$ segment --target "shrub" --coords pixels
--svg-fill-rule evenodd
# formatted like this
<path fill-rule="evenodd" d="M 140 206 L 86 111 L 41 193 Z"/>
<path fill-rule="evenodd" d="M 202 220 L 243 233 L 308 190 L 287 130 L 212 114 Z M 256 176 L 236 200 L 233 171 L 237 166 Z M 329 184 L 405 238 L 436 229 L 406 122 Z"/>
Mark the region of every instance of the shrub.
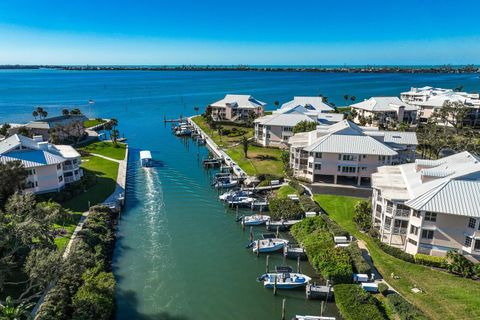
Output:
<path fill-rule="evenodd" d="M 403 260 L 407 262 L 414 263 L 415 261 L 413 255 L 407 253 L 398 248 L 390 246 L 382 242 L 378 239 L 373 239 L 376 244 L 381 250 L 390 255 L 399 259 Z"/>
<path fill-rule="evenodd" d="M 297 219 L 301 217 L 304 213 L 299 203 L 292 200 L 288 198 L 276 198 L 270 200 L 269 205 L 270 215 L 274 220 L 287 219 Z"/>
<path fill-rule="evenodd" d="M 344 236 L 348 237 L 349 235 L 349 233 L 338 225 L 338 224 L 329 218 L 326 214 L 322 214 L 321 217 L 323 218 L 327 225 L 329 231 L 335 236 Z"/>
<path fill-rule="evenodd" d="M 448 262 L 447 269 L 451 272 L 460 275 L 464 277 L 469 277 L 473 276 L 474 272 L 474 264 L 464 256 L 454 251 L 451 250 L 447 252 L 446 258 Z"/>
<path fill-rule="evenodd" d="M 358 246 L 357 242 L 353 242 L 346 248 L 345 248 L 349 254 L 352 261 L 353 266 L 356 273 L 369 274 L 371 273 L 371 268 L 370 266 L 363 257 L 362 253 L 359 247 Z"/>
<path fill-rule="evenodd" d="M 284 179 L 283 178 L 282 176 L 278 176 L 269 174 L 261 174 L 256 177 L 260 180 L 259 186 L 270 186 L 272 180 L 278 180 L 282 183 Z"/>
<path fill-rule="evenodd" d="M 403 298 L 403 297 L 396 293 L 387 295 L 387 302 L 390 307 L 397 313 L 401 320 L 427 320 L 428 318 L 418 309 Z"/>
<path fill-rule="evenodd" d="M 352 283 L 352 275 L 353 273 L 352 266 L 349 254 L 341 248 L 330 248 L 323 251 L 312 259 L 312 263 L 316 270 L 326 279 L 331 280 L 334 284 L 347 283 Z"/>
<path fill-rule="evenodd" d="M 300 196 L 300 202 L 305 212 L 320 212 L 321 210 L 317 203 L 310 198 L 310 196 L 305 195 L 301 195 L 303 196 Z"/>
<path fill-rule="evenodd" d="M 325 221 L 319 216 L 315 216 L 317 217 L 312 217 L 304 219 L 298 223 L 297 223 L 292 226 L 290 231 L 292 235 L 298 242 L 303 243 L 304 239 L 309 235 L 318 230 L 327 230 Z"/>
<path fill-rule="evenodd" d="M 372 296 L 357 285 L 345 284 L 334 285 L 335 298 L 336 304 L 342 316 L 346 320 L 382 320 L 387 319 L 381 311 L 376 301 Z"/>
<path fill-rule="evenodd" d="M 303 194 L 305 190 L 304 189 L 298 182 L 299 181 L 294 180 L 290 180 L 288 184 L 293 188 L 295 189 L 297 193 L 301 195 L 302 194 Z"/>
<path fill-rule="evenodd" d="M 443 257 L 433 256 L 422 254 L 416 254 L 414 258 L 415 258 L 415 263 L 433 267 L 442 268 L 446 268 L 447 266 L 447 262 L 446 258 Z"/>
<path fill-rule="evenodd" d="M 474 265 L 474 272 L 475 276 L 480 278 L 480 263 L 478 263 Z"/>
<path fill-rule="evenodd" d="M 380 234 L 378 229 L 376 228 L 370 228 L 368 231 L 368 235 L 372 238 L 379 238 Z"/>
<path fill-rule="evenodd" d="M 387 293 L 389 289 L 388 285 L 387 285 L 384 283 L 379 283 L 378 285 L 378 289 L 381 294 L 385 296 Z"/>
<path fill-rule="evenodd" d="M 359 201 L 359 202 L 355 204 L 355 208 L 354 217 L 353 219 L 356 224 L 358 229 L 362 231 L 368 231 L 371 227 L 371 215 L 372 213 L 371 202 L 367 201 Z"/>

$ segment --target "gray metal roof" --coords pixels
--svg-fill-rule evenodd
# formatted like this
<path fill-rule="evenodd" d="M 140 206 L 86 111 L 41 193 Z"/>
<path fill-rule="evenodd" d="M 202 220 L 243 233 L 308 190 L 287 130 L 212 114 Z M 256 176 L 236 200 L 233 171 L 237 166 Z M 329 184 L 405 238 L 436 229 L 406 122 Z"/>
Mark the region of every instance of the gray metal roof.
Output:
<path fill-rule="evenodd" d="M 316 122 L 315 120 L 303 114 L 274 114 L 255 119 L 255 121 L 263 125 L 280 126 L 284 126 L 293 127 L 297 124 L 301 122 L 301 121 Z"/>
<path fill-rule="evenodd" d="M 22 146 L 33 149 L 37 149 L 37 143 L 33 140 L 27 137 L 21 135 L 15 134 L 0 142 L 0 154 L 2 154 L 21 146 Z"/>
<path fill-rule="evenodd" d="M 25 168 L 36 167 L 62 163 L 66 160 L 60 156 L 51 153 L 47 151 L 41 150 L 26 150 L 22 151 L 10 152 L 4 155 L 0 155 L 0 162 L 4 164 L 8 162 L 15 161 L 21 161 Z"/>
<path fill-rule="evenodd" d="M 379 131 L 384 133 L 384 142 L 389 143 L 395 143 L 405 145 L 418 145 L 418 143 L 417 136 L 415 132 L 409 132 L 389 131 Z M 368 132 L 365 133 L 368 134 Z"/>
<path fill-rule="evenodd" d="M 414 199 L 407 201 L 406 204 L 416 210 L 421 210 L 442 213 L 474 217 L 480 217 L 480 181 L 464 180 L 457 180 L 453 179 L 447 181 Z"/>
<path fill-rule="evenodd" d="M 311 152 L 340 153 L 353 154 L 382 155 L 391 156 L 397 155 L 397 152 L 386 145 L 369 136 L 363 135 L 329 134 L 320 138 L 312 144 L 303 149 L 306 151 Z"/>
<path fill-rule="evenodd" d="M 382 112 L 397 111 L 399 107 L 404 107 L 406 111 L 414 111 L 418 109 L 418 107 L 410 105 L 404 102 L 397 97 L 371 97 L 370 99 L 351 105 L 352 108 L 360 109 L 372 112 Z"/>

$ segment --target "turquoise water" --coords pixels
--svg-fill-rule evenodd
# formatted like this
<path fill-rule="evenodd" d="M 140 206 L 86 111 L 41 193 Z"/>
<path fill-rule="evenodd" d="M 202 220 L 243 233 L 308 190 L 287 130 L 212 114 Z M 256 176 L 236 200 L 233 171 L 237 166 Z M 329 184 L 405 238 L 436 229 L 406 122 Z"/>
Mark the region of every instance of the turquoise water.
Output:
<path fill-rule="evenodd" d="M 287 319 L 296 313 L 319 314 L 320 302 L 305 302 L 303 292 L 282 292 L 276 297 L 254 280 L 265 270 L 265 257 L 258 258 L 245 249 L 249 235 L 235 221 L 235 214 L 227 210 L 217 199 L 217 192 L 210 187 L 210 175 L 202 169 L 197 159 L 205 156 L 207 151 L 186 140 L 173 137 L 168 126 L 164 127 L 163 118 L 192 115 L 194 106 L 202 106 L 219 99 L 226 93 L 249 93 L 273 106 L 274 101 L 287 101 L 294 95 L 315 95 L 322 93 L 338 105 L 343 105 L 343 94 L 356 95 L 357 101 L 375 95 L 396 95 L 412 86 L 428 85 L 453 88 L 463 84 L 465 90 L 480 91 L 480 80 L 477 75 L 401 74 L 354 74 L 231 72 L 86 72 L 43 70 L 23 71 L 0 71 L 0 122 L 19 122 L 31 120 L 31 112 L 34 106 L 41 105 L 52 115 L 57 115 L 64 106 L 78 106 L 90 116 L 117 117 L 120 122 L 120 131 L 128 137 L 131 159 L 128 172 L 128 189 L 126 210 L 122 214 L 114 260 L 114 271 L 118 281 L 117 298 L 117 319 L 280 319 L 282 298 L 286 298 Z M 164 166 L 146 171 L 138 167 L 138 150 L 151 149 L 155 158 L 163 162 Z M 270 266 L 283 263 L 279 256 L 272 256 Z M 336 315 L 335 306 L 328 304 L 326 314 Z M 313 272 L 306 264 L 302 264 L 302 270 L 308 273 Z M 88 105 L 89 98 L 97 102 L 93 105 Z"/>

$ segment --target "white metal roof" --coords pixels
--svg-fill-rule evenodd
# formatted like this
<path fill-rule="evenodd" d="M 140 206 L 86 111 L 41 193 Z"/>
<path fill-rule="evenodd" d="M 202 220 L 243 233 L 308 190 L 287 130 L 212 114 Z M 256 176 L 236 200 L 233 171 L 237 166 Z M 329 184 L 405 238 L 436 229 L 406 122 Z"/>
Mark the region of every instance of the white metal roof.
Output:
<path fill-rule="evenodd" d="M 255 122 L 263 125 L 278 126 L 282 126 L 293 127 L 302 121 L 315 122 L 317 121 L 308 116 L 303 114 L 274 114 L 261 117 L 256 119 Z"/>
<path fill-rule="evenodd" d="M 363 135 L 328 134 L 328 135 L 322 137 L 312 144 L 303 149 L 306 151 L 311 152 L 340 153 L 353 154 L 382 155 L 391 156 L 397 155 L 398 153 L 386 145 L 369 136 Z"/>
<path fill-rule="evenodd" d="M 413 106 L 404 102 L 397 97 L 371 97 L 370 99 L 351 105 L 352 108 L 354 108 L 372 112 L 384 112 L 393 111 L 397 112 L 400 107 L 404 107 L 406 111 L 414 111 L 418 109 L 416 106 Z"/>
<path fill-rule="evenodd" d="M 383 133 L 385 143 L 395 143 L 405 145 L 418 145 L 418 143 L 417 136 L 415 132 L 411 132 L 389 131 L 380 131 L 380 133 Z M 366 134 L 370 134 L 367 131 Z"/>
<path fill-rule="evenodd" d="M 310 111 L 325 112 L 330 112 L 334 110 L 333 108 L 324 102 L 322 97 L 306 96 L 301 96 L 297 97 L 294 97 L 294 99 L 290 101 L 283 104 L 279 110 L 280 112 L 284 112 L 294 108 L 301 107 L 305 108 L 305 109 Z"/>
<path fill-rule="evenodd" d="M 243 95 L 227 94 L 224 98 L 218 101 L 211 104 L 210 105 L 214 107 L 227 107 L 227 105 L 235 107 L 247 109 L 251 109 L 265 106 L 267 103 L 257 100 L 250 95 Z"/>
<path fill-rule="evenodd" d="M 78 158 L 82 156 L 71 146 L 67 145 L 53 145 L 53 149 L 55 149 L 58 153 L 61 156 L 67 159 Z"/>

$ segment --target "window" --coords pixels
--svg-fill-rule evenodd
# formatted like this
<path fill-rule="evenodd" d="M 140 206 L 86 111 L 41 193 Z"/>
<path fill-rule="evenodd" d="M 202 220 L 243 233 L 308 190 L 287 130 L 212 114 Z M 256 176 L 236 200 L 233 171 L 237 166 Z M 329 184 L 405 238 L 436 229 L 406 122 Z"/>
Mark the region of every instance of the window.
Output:
<path fill-rule="evenodd" d="M 474 249 L 474 250 L 479 251 L 480 251 L 480 240 L 475 240 Z"/>
<path fill-rule="evenodd" d="M 321 164 L 315 164 L 315 170 L 321 170 Z"/>
<path fill-rule="evenodd" d="M 414 216 L 418 218 L 420 218 L 421 215 L 419 211 L 414 210 L 413 212 L 413 216 Z"/>
<path fill-rule="evenodd" d="M 426 212 L 425 215 L 425 221 L 430 221 L 435 222 L 437 217 L 437 213 L 433 212 Z"/>
<path fill-rule="evenodd" d="M 469 219 L 468 227 L 471 228 L 475 228 L 476 224 L 476 219 L 472 218 Z"/>
<path fill-rule="evenodd" d="M 313 168 L 313 163 L 309 162 L 308 165 L 309 168 Z"/>
<path fill-rule="evenodd" d="M 337 166 L 337 171 L 340 172 L 342 167 L 341 166 Z"/>
<path fill-rule="evenodd" d="M 270 139 L 270 134 L 269 133 L 266 135 L 268 139 L 269 137 Z"/>
<path fill-rule="evenodd" d="M 356 160 L 356 157 L 353 155 L 343 155 L 342 159 L 344 160 L 342 161 L 352 161 Z"/>
<path fill-rule="evenodd" d="M 322 153 L 316 152 L 315 154 L 315 158 L 322 158 Z"/>
<path fill-rule="evenodd" d="M 367 171 L 367 167 L 361 167 L 362 172 L 363 171 Z"/>
<path fill-rule="evenodd" d="M 74 159 L 73 162 L 73 164 L 77 164 L 78 160 L 77 162 L 77 159 Z"/>
<path fill-rule="evenodd" d="M 418 235 L 418 227 L 411 225 L 410 232 L 411 233 L 415 235 Z"/>
<path fill-rule="evenodd" d="M 283 136 L 282 140 L 283 138 L 283 141 L 288 141 L 289 137 L 290 136 Z"/>
<path fill-rule="evenodd" d="M 62 182 L 63 180 L 63 176 L 59 176 L 58 179 L 59 182 Z"/>
<path fill-rule="evenodd" d="M 434 230 L 422 230 L 422 238 L 425 239 L 433 239 Z"/>
<path fill-rule="evenodd" d="M 61 164 L 57 164 L 57 170 L 60 170 L 61 168 Z"/>
<path fill-rule="evenodd" d="M 465 247 L 471 247 L 472 242 L 472 238 L 468 236 L 466 236 L 464 244 Z"/>
<path fill-rule="evenodd" d="M 38 183 L 39 182 L 35 181 L 35 187 L 38 187 Z"/>
<path fill-rule="evenodd" d="M 293 132 L 293 128 L 291 127 L 283 127 L 283 131 L 292 132 Z"/>
<path fill-rule="evenodd" d="M 409 238 L 408 241 L 410 244 L 417 246 L 417 241 L 414 240 Z"/>

